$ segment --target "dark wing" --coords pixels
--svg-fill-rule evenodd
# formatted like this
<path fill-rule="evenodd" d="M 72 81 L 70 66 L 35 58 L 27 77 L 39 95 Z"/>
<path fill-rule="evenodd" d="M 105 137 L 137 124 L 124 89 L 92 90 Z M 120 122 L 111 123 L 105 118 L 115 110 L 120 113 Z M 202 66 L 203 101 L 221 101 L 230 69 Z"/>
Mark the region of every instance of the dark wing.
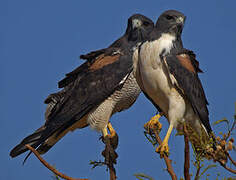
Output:
<path fill-rule="evenodd" d="M 188 99 L 192 106 L 195 113 L 199 116 L 201 121 L 209 134 L 212 130 L 209 121 L 209 115 L 207 105 L 208 103 L 200 80 L 198 76 L 198 72 L 202 72 L 201 71 L 198 66 L 199 66 L 198 62 L 195 58 L 195 55 L 191 52 L 193 51 L 187 51 L 184 53 L 180 53 L 172 55 L 172 54 L 169 55 L 165 57 L 165 61 L 168 69 L 171 74 L 173 75 L 177 82 L 176 86 L 180 93 L 182 94 Z"/>
<path fill-rule="evenodd" d="M 124 78 L 127 78 L 132 70 L 132 63 L 130 55 L 124 55 L 120 53 L 115 54 L 107 55 L 100 55 L 96 62 L 92 64 L 89 68 L 88 72 L 84 74 L 84 76 L 80 78 L 73 83 L 73 87 L 67 90 L 66 95 L 64 99 L 50 116 L 48 122 L 47 120 L 46 126 L 60 127 L 63 130 L 71 125 L 75 123 L 76 119 L 79 119 L 89 112 L 92 109 L 102 102 L 116 90 L 122 86 L 124 82 Z"/>
<path fill-rule="evenodd" d="M 88 61 L 84 63 L 80 66 L 71 72 L 67 74 L 66 73 L 66 77 L 58 83 L 58 87 L 61 88 L 62 88 L 68 85 L 76 79 L 78 75 L 82 73 L 82 72 L 86 72 L 86 71 L 90 65 L 96 62 L 98 57 L 103 54 L 106 55 L 108 55 L 112 53 L 110 52 L 115 50 L 113 49 L 117 49 L 117 50 L 121 48 L 121 46 L 126 47 L 124 46 L 129 46 L 129 44 L 126 35 L 124 35 L 118 39 L 114 42 L 107 48 L 102 49 L 94 51 L 89 52 L 91 53 L 80 55 L 80 59 L 86 60 Z"/>
<path fill-rule="evenodd" d="M 133 65 L 130 54 L 126 53 L 126 54 L 114 52 L 109 55 L 102 54 L 97 58 L 96 62 L 89 66 L 88 65 L 88 69 L 80 74 L 79 77 L 70 84 L 70 88 L 65 87 L 65 92 L 63 92 L 63 97 L 51 110 L 50 108 L 50 113 L 47 118 L 48 118 L 44 126 L 33 134 L 27 137 L 18 145 L 11 151 L 10 155 L 14 157 L 28 150 L 24 146 L 25 144 L 29 144 L 33 147 L 36 148 L 44 143 L 48 138 L 56 133 L 59 135 L 68 128 L 70 127 L 103 101 L 108 97 L 116 90 L 122 87 L 126 79 L 132 71 Z M 47 102 L 50 101 L 50 97 Z"/>
<path fill-rule="evenodd" d="M 119 50 L 119 48 L 115 47 L 109 47 L 111 48 L 102 49 L 95 51 L 93 51 L 87 54 L 83 55 L 80 56 L 81 59 L 87 60 L 87 61 L 77 68 L 71 72 L 65 75 L 67 76 L 62 80 L 60 82 L 59 80 L 58 87 L 61 88 L 68 86 L 69 84 L 77 79 L 79 75 L 84 73 L 88 72 L 89 67 L 92 66 L 98 62 L 100 63 L 100 64 L 104 62 L 101 61 L 105 61 L 104 63 L 107 63 L 107 58 L 104 59 L 103 57 L 106 56 L 108 56 L 114 52 Z M 119 42 L 120 42 L 120 40 L 116 40 Z M 124 41 L 123 39 L 122 42 Z"/>

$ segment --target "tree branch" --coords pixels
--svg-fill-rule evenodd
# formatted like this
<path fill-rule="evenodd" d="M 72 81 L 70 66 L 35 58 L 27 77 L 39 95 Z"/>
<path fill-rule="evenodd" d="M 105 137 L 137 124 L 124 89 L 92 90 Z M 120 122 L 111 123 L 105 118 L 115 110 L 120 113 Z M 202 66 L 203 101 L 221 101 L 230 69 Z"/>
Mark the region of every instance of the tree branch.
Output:
<path fill-rule="evenodd" d="M 106 149 L 109 151 L 113 149 L 114 151 L 117 147 L 118 145 L 118 136 L 116 132 L 112 126 L 110 122 L 109 122 L 107 127 L 110 133 L 111 134 L 104 138 L 108 138 L 105 140 L 106 144 Z M 116 153 L 115 153 L 115 150 L 114 152 L 115 154 L 112 156 L 110 155 L 108 159 L 107 158 L 105 153 L 105 162 L 108 161 L 107 166 L 109 169 L 110 176 L 110 180 L 116 180 L 117 178 L 116 173 L 116 169 L 115 171 L 114 165 L 116 162 L 116 158 L 118 157 Z M 115 155 L 117 156 L 114 157 L 114 155 Z"/>
<path fill-rule="evenodd" d="M 171 164 L 171 160 L 167 157 L 168 156 L 164 154 L 164 158 L 167 168 L 168 173 L 169 173 L 172 179 L 173 180 L 177 180 L 177 177 L 175 173 Z M 161 138 L 160 138 L 158 133 L 157 130 L 153 130 L 157 141 L 160 145 L 162 142 Z"/>
<path fill-rule="evenodd" d="M 199 176 L 201 168 L 200 162 L 198 162 L 198 165 L 196 174 L 194 180 L 199 180 Z"/>
<path fill-rule="evenodd" d="M 116 175 L 116 171 L 114 167 L 113 163 L 109 163 L 108 168 L 109 168 L 110 176 L 110 180 L 116 180 L 117 179 Z"/>
<path fill-rule="evenodd" d="M 185 148 L 185 152 L 184 150 L 185 154 L 184 159 L 185 159 L 184 168 L 184 174 L 185 180 L 190 180 L 189 167 L 190 169 L 190 159 L 189 144 L 188 133 L 187 131 L 186 124 L 184 124 L 184 136 Z"/>
<path fill-rule="evenodd" d="M 226 152 L 227 155 L 230 160 L 235 167 L 236 165 L 236 161 L 233 160 L 231 156 L 230 156 L 228 152 Z"/>
<path fill-rule="evenodd" d="M 227 140 L 231 135 L 231 133 L 235 128 L 236 123 L 236 119 L 235 117 L 233 124 L 232 125 L 232 126 L 228 132 L 226 137 L 223 139 Z M 234 116 L 236 117 L 236 115 Z"/>
<path fill-rule="evenodd" d="M 236 174 L 236 170 L 230 168 L 225 165 L 227 164 L 220 162 L 222 161 L 218 160 L 216 161 L 219 162 L 222 167 L 223 167 L 230 172 L 234 174 Z"/>
<path fill-rule="evenodd" d="M 55 174 L 60 177 L 67 180 L 89 180 L 87 179 L 76 179 L 68 176 L 58 171 L 43 159 L 37 151 L 32 147 L 28 144 L 24 145 L 31 151 L 34 153 L 34 154 L 40 161 L 43 165 Z"/>

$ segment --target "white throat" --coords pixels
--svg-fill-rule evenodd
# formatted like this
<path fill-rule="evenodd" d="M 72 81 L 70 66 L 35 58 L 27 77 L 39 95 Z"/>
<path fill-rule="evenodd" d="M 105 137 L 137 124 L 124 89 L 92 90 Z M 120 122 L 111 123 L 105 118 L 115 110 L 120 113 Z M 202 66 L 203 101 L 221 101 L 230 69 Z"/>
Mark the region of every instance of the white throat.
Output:
<path fill-rule="evenodd" d="M 158 47 L 158 52 L 159 56 L 161 52 L 162 53 L 164 50 L 164 54 L 162 55 L 164 55 L 168 54 L 173 46 L 173 41 L 175 41 L 176 37 L 173 35 L 167 33 L 163 33 L 165 34 L 162 34 L 160 38 L 158 39 L 156 43 L 157 43 L 159 44 L 155 47 Z"/>

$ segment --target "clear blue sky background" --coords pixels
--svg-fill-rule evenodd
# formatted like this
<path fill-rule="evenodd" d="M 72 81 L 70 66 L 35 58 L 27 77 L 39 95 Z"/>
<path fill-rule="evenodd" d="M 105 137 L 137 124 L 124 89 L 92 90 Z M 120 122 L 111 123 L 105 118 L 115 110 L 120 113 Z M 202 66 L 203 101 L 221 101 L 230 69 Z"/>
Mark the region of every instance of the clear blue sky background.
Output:
<path fill-rule="evenodd" d="M 147 1 L 141 0 L 130 1 L 124 0 L 119 1 L 103 0 L 98 1 L 60 0 L 0 0 L 0 80 L 1 84 L 0 93 L 0 114 L 1 118 L 0 135 L 0 179 L 15 180 L 20 179 L 24 180 L 31 179 L 35 180 L 50 179 L 52 174 L 32 155 L 26 164 L 22 166 L 24 155 L 12 160 L 9 156 L 10 149 L 25 137 L 44 123 L 44 112 L 46 106 L 42 103 L 49 93 L 57 92 L 57 82 L 63 78 L 65 73 L 69 72 L 83 62 L 77 58 L 80 54 L 106 47 L 123 34 L 126 28 L 128 17 L 135 13 L 141 13 L 149 17 L 154 21 L 166 9 L 176 9 L 182 11 L 187 17 L 183 37 L 185 47 L 195 51 L 201 67 L 206 72 L 200 76 L 210 104 L 209 108 L 211 122 L 227 117 L 231 120 L 234 113 L 234 103 L 236 99 L 236 59 L 235 55 L 236 49 L 236 17 L 235 12 L 236 2 L 232 0 L 224 1 L 203 1 L 151 0 Z M 120 137 L 118 165 L 116 167 L 119 179 L 135 179 L 134 173 L 145 173 L 157 179 L 170 179 L 168 173 L 164 171 L 165 165 L 155 152 L 151 144 L 146 141 L 143 132 L 143 125 L 157 111 L 142 94 L 133 107 L 112 117 L 112 122 Z M 44 156 L 46 160 L 68 175 L 75 177 L 87 177 L 91 179 L 108 179 L 108 174 L 103 166 L 92 170 L 89 161 L 103 159 L 100 154 L 104 146 L 98 139 L 100 135 L 88 128 L 70 133 Z M 171 137 L 170 142 L 171 159 L 175 162 L 174 168 L 179 178 L 183 171 L 183 137 L 175 137 L 174 132 Z M 220 167 L 209 172 L 219 172 L 223 176 L 231 176 Z M 166 119 L 163 119 L 164 129 L 161 135 L 163 137 L 167 127 Z M 221 130 L 217 127 L 213 127 L 217 131 Z M 190 171 L 195 173 L 193 166 Z M 215 180 L 215 175 L 210 177 Z"/>

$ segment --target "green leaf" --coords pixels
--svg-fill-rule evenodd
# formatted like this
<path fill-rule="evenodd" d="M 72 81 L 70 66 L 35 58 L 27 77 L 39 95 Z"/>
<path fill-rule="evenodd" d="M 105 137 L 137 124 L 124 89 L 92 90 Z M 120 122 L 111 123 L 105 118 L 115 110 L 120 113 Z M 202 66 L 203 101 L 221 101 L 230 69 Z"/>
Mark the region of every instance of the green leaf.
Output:
<path fill-rule="evenodd" d="M 139 174 L 134 174 L 134 175 L 137 179 L 142 180 L 146 179 L 150 180 L 154 180 L 155 179 L 143 173 L 137 173 Z M 143 179 L 143 178 L 144 178 L 145 179 Z"/>
<path fill-rule="evenodd" d="M 214 122 L 213 125 L 216 125 L 223 122 L 227 123 L 227 125 L 229 125 L 229 121 L 225 118 Z"/>
<path fill-rule="evenodd" d="M 200 175 L 200 177 L 208 170 L 211 168 L 216 167 L 218 166 L 214 164 L 211 165 L 208 165 L 203 171 Z"/>

